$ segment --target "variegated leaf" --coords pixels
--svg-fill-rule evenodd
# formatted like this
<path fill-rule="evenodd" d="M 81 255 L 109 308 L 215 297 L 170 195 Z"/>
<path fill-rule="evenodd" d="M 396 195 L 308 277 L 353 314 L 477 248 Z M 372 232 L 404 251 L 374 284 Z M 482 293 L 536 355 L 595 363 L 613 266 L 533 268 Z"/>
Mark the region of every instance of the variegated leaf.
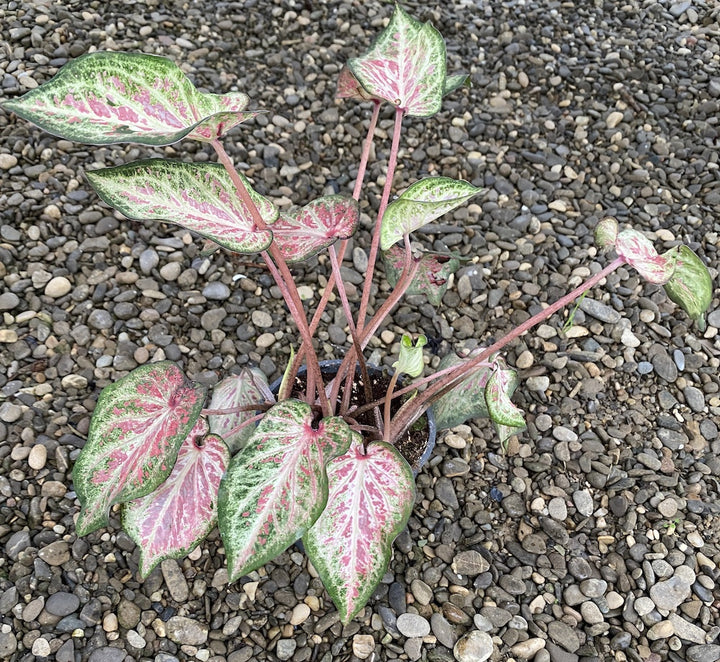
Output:
<path fill-rule="evenodd" d="M 464 74 L 454 74 L 446 77 L 445 83 L 443 89 L 443 96 L 446 96 L 462 86 L 470 86 L 470 79 L 468 75 Z"/>
<path fill-rule="evenodd" d="M 356 229 L 359 217 L 359 206 L 355 199 L 339 195 L 331 195 L 315 199 L 297 211 L 282 213 L 272 228 L 274 240 L 287 262 L 297 262 L 311 257 L 340 238 L 345 239 L 353 235 Z"/>
<path fill-rule="evenodd" d="M 245 111 L 249 98 L 240 92 L 218 95 L 199 92 L 178 66 L 166 58 L 138 53 L 98 52 L 81 56 L 65 65 L 51 80 L 27 93 L 19 99 L 3 102 L 5 108 L 34 123 L 50 133 L 67 139 L 89 144 L 106 144 L 130 142 L 152 145 L 168 145 L 188 136 L 200 140 L 213 140 L 240 123 L 256 115 L 254 111 Z"/>
<path fill-rule="evenodd" d="M 380 100 L 365 90 L 364 90 L 346 64 L 341 70 L 338 78 L 336 98 L 341 99 L 345 98 L 352 99 L 359 101 Z"/>
<path fill-rule="evenodd" d="M 251 212 L 237 194 L 228 174 L 221 165 L 210 163 L 194 164 L 162 159 L 151 159 L 85 173 L 99 195 L 105 202 L 130 218 L 144 220 L 160 220 L 177 224 L 201 235 L 232 251 L 243 253 L 259 252 L 268 248 L 272 238 L 271 231 L 257 229 L 253 222 Z M 266 223 L 273 223 L 279 211 L 270 201 L 256 193 L 250 186 L 246 178 L 239 174 Z"/>
<path fill-rule="evenodd" d="M 651 241 L 640 232 L 632 229 L 627 229 L 618 233 L 615 244 L 615 248 L 619 256 L 632 266 L 650 283 L 659 284 L 667 283 L 671 277 L 675 268 L 675 255 L 659 255 Z"/>
<path fill-rule="evenodd" d="M 504 426 L 521 429 L 525 428 L 524 412 L 511 402 L 511 397 L 518 383 L 517 371 L 507 367 L 504 361 L 498 359 L 496 367 L 488 379 L 485 389 L 485 398 L 489 416 L 494 423 Z"/>
<path fill-rule="evenodd" d="M 221 484 L 219 498 L 219 526 L 228 559 L 229 578 L 233 581 L 271 560 L 304 534 L 321 513 L 327 500 L 328 488 L 326 468 L 330 460 L 346 451 L 350 443 L 351 430 L 340 417 L 325 418 L 314 424 L 312 407 L 303 402 L 291 399 L 282 401 L 268 411 L 243 450 L 233 458 Z"/>
<path fill-rule="evenodd" d="M 601 249 L 614 248 L 617 240 L 618 232 L 618 224 L 615 218 L 607 217 L 597 223 L 594 232 L 594 238 L 595 242 Z"/>
<path fill-rule="evenodd" d="M 663 287 L 671 300 L 682 308 L 696 323 L 702 332 L 705 328 L 705 322 L 704 315 L 712 303 L 713 287 L 711 276 L 703 261 L 687 246 L 682 245 L 664 254 L 665 257 L 674 261 L 676 265 L 675 269 L 670 279 Z"/>
<path fill-rule="evenodd" d="M 80 454 L 73 469 L 73 482 L 82 507 L 76 528 L 78 535 L 82 536 L 106 524 L 110 507 L 148 494 L 156 489 L 169 475 L 175 462 L 179 448 L 199 417 L 205 395 L 205 387 L 191 383 L 176 365 L 167 361 L 142 366 L 104 389 L 99 398 L 92 417 L 87 441 Z"/>
<path fill-rule="evenodd" d="M 406 291 L 406 295 L 424 294 L 432 305 L 438 306 L 447 290 L 450 276 L 459 269 L 460 261 L 454 256 L 426 253 L 419 258 L 419 266 L 416 274 Z M 385 269 L 385 274 L 389 284 L 394 287 L 401 276 L 405 259 L 405 253 L 402 247 L 396 244 L 383 254 Z"/>
<path fill-rule="evenodd" d="M 402 373 L 414 378 L 421 375 L 424 368 L 423 349 L 427 342 L 426 336 L 420 335 L 414 345 L 411 335 L 403 334 L 401 340 L 398 360 L 393 363 L 393 367 L 398 373 Z"/>
<path fill-rule="evenodd" d="M 337 608 L 342 622 L 346 624 L 360 612 L 374 591 L 387 569 L 391 554 L 393 541 L 404 528 L 412 512 L 415 496 L 414 478 L 410 466 L 394 447 L 383 442 L 371 443 L 364 452 L 361 436 L 354 432 L 352 446 L 345 454 L 331 462 L 328 469 L 330 487 L 327 505 L 319 518 L 303 538 L 305 549 Z"/>
<path fill-rule="evenodd" d="M 429 24 L 422 24 L 410 16 L 397 4 L 395 10 L 388 25 L 378 37 L 365 55 L 348 60 L 349 68 L 364 90 L 372 95 L 388 101 L 410 115 L 424 117 L 430 116 L 440 111 L 446 78 L 446 52 L 444 40 L 438 31 Z"/>
<path fill-rule="evenodd" d="M 487 366 L 481 366 L 432 405 L 438 430 L 451 428 L 461 424 L 470 419 L 485 417 L 489 415 L 485 398 L 485 389 L 492 370 Z M 479 348 L 470 353 L 469 357 L 461 358 L 453 353 L 446 356 L 440 361 L 437 371 L 465 363 L 483 350 Z"/>
<path fill-rule="evenodd" d="M 388 206 L 382 219 L 381 234 L 381 247 L 384 252 L 402 239 L 404 234 L 413 232 L 448 212 L 452 211 L 482 191 L 468 182 L 444 177 L 432 177 L 417 181 Z"/>
<path fill-rule="evenodd" d="M 275 398 L 268 385 L 267 379 L 261 370 L 254 368 L 244 368 L 240 374 L 227 377 L 214 387 L 209 408 L 214 410 L 229 409 L 261 403 L 275 403 Z M 229 414 L 212 414 L 208 416 L 210 431 L 222 437 L 233 455 L 244 447 L 256 429 L 252 426 L 248 425 L 233 433 L 241 424 L 256 415 L 256 411 L 242 411 Z"/>
<path fill-rule="evenodd" d="M 180 447 L 175 464 L 168 478 L 154 492 L 125 504 L 123 511 L 123 528 L 138 545 L 141 551 L 139 568 L 141 577 L 146 577 L 158 563 L 167 558 L 180 558 L 192 551 L 217 524 L 217 497 L 220 481 L 227 468 L 230 458 L 227 446 L 219 436 L 208 433 L 208 423 L 201 417 Z"/>

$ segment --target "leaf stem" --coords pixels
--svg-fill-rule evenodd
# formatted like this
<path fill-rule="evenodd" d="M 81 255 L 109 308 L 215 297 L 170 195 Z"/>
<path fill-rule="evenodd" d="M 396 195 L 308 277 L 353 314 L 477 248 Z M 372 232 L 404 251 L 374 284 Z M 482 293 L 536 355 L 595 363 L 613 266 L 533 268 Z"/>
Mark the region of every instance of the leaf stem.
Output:
<path fill-rule="evenodd" d="M 390 428 L 392 395 L 400 373 L 396 369 L 391 378 L 386 393 L 384 407 L 384 419 L 383 438 L 385 442 L 390 443 Z"/>
<path fill-rule="evenodd" d="M 244 405 L 240 405 L 235 407 L 220 409 L 212 409 L 210 408 L 201 410 L 200 414 L 205 416 L 212 415 L 229 415 L 249 411 L 268 410 L 276 403 L 270 402 L 264 402 L 262 403 Z"/>

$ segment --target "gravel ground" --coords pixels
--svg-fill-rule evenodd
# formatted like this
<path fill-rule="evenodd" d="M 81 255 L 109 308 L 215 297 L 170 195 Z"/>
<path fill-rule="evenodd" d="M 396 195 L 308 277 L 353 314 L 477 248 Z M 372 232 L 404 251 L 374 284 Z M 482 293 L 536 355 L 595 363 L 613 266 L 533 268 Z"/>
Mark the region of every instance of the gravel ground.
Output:
<path fill-rule="evenodd" d="M 162 357 L 178 360 L 194 378 L 212 385 L 224 370 L 250 362 L 275 378 L 297 336 L 268 275 L 249 258 L 220 253 L 203 259 L 200 242 L 177 228 L 125 221 L 100 204 L 82 171 L 153 154 L 210 160 L 207 148 L 189 143 L 157 150 L 124 146 L 88 148 L 53 138 L 6 114 L 0 114 L 0 311 L 4 316 L 0 340 L 0 660 L 54 659 L 59 662 L 313 660 L 532 660 L 536 662 L 720 660 L 720 561 L 719 312 L 711 313 L 706 333 L 700 335 L 658 289 L 621 268 L 584 300 L 567 333 L 559 314 L 507 353 L 524 378 L 515 400 L 528 412 L 529 428 L 502 456 L 489 425 L 461 426 L 440 440 L 435 456 L 418 478 L 418 500 L 407 530 L 399 537 L 390 570 L 362 615 L 344 628 L 312 568 L 296 550 L 230 586 L 217 532 L 187 559 L 166 562 L 142 583 L 137 577 L 138 550 L 116 525 L 78 540 L 72 523 L 79 507 L 69 478 L 100 389 L 138 365 Z M 440 355 L 464 340 L 496 337 L 606 264 L 591 245 L 595 221 L 607 213 L 646 231 L 664 249 L 685 241 L 705 259 L 717 277 L 720 203 L 720 31 L 715 3 L 670 1 L 451 0 L 441 3 L 404 2 L 413 14 L 436 24 L 448 41 L 451 70 L 469 70 L 473 86 L 452 94 L 438 118 L 407 121 L 397 185 L 428 174 L 462 177 L 488 189 L 484 196 L 419 236 L 427 245 L 455 250 L 469 258 L 438 312 L 419 297 L 398 308 L 373 351 L 377 362 L 403 330 L 427 332 Z M 270 113 L 232 135 L 227 149 L 261 191 L 286 204 L 301 204 L 324 192 L 350 192 L 369 107 L 333 101 L 334 81 L 343 60 L 366 46 L 392 10 L 379 2 L 135 2 L 11 2 L 0 6 L 0 72 L 3 97 L 13 97 L 47 80 L 63 63 L 92 49 L 138 50 L 170 56 L 209 91 L 243 90 Z M 370 214 L 379 201 L 389 142 L 378 140 L 363 209 Z M 328 316 L 320 353 L 337 356 L 348 346 L 341 318 Z M 326 278 L 327 264 L 315 261 L 305 269 L 303 294 L 311 308 Z M 356 284 L 366 264 L 367 235 L 360 235 L 346 264 L 348 280 Z M 390 132 L 393 114 L 386 108 L 377 134 Z"/>

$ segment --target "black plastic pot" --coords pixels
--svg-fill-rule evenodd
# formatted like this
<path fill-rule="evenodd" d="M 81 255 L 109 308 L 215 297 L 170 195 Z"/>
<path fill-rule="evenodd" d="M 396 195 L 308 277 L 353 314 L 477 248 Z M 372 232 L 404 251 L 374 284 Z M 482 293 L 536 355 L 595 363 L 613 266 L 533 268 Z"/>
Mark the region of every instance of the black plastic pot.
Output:
<path fill-rule="evenodd" d="M 428 438 L 425 450 L 415 465 L 411 467 L 415 476 L 420 472 L 422 468 L 428 461 L 434 449 L 436 441 L 436 425 L 432 407 L 425 412 L 428 425 Z M 330 360 L 320 362 L 320 366 L 323 376 L 333 377 L 342 364 L 342 360 Z M 373 365 L 368 365 L 368 370 L 371 376 L 378 376 L 382 374 L 382 369 Z M 278 379 L 270 385 L 271 391 L 277 396 L 282 379 Z M 303 377 L 306 373 L 306 366 L 302 365 L 298 371 L 298 376 Z M 356 368 L 356 374 L 360 374 L 359 365 Z"/>

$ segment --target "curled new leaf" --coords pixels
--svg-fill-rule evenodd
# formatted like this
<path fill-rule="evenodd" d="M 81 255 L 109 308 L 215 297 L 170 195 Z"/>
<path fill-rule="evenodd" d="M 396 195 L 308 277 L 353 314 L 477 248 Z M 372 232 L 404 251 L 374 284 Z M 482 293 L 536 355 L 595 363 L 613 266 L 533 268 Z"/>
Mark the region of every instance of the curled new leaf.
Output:
<path fill-rule="evenodd" d="M 346 239 L 354 234 L 359 218 L 359 206 L 355 199 L 340 195 L 331 195 L 315 199 L 297 211 L 281 213 L 272 230 L 275 243 L 288 262 L 296 262 L 309 258 L 341 238 Z"/>
<path fill-rule="evenodd" d="M 438 31 L 429 24 L 423 24 L 411 17 L 398 4 L 388 25 L 378 37 L 365 55 L 349 60 L 348 67 L 366 93 L 388 101 L 410 115 L 424 117 L 431 116 L 440 110 L 446 82 L 446 50 L 444 40 Z"/>
<path fill-rule="evenodd" d="M 351 430 L 340 417 L 327 417 L 315 423 L 313 409 L 304 402 L 288 399 L 277 404 L 267 412 L 242 451 L 233 458 L 220 486 L 219 499 L 219 527 L 226 551 L 230 580 L 234 580 L 271 560 L 304 534 L 315 521 L 325 507 L 328 491 L 326 468 L 331 459 L 345 452 L 350 444 Z"/>
<path fill-rule="evenodd" d="M 259 252 L 267 248 L 272 240 L 272 232 L 255 228 L 251 211 L 235 192 L 228 173 L 221 165 L 210 163 L 195 164 L 159 159 L 149 159 L 121 166 L 86 172 L 88 179 L 103 200 L 130 218 L 144 220 L 161 220 L 177 224 L 199 234 L 232 251 L 243 253 Z M 266 223 L 274 223 L 279 211 L 271 202 L 254 191 L 245 177 L 238 174 Z"/>
<path fill-rule="evenodd" d="M 496 424 L 522 430 L 525 426 L 524 415 L 522 410 L 512 403 L 511 396 L 517 386 L 518 380 L 516 371 L 507 367 L 503 361 L 498 360 L 497 365 L 488 380 L 485 390 L 485 397 L 489 416 Z"/>
<path fill-rule="evenodd" d="M 427 338 L 423 335 L 419 336 L 414 346 L 411 336 L 403 334 L 400 345 L 399 359 L 393 365 L 397 373 L 402 373 L 414 378 L 422 374 L 424 368 L 423 353 L 423 348 L 427 343 Z"/>
<path fill-rule="evenodd" d="M 332 461 L 328 468 L 329 494 L 325 510 L 302 539 L 308 555 L 338 609 L 342 623 L 348 623 L 363 608 L 387 570 L 393 541 L 404 528 L 411 514 L 415 497 L 415 486 L 411 467 L 394 447 L 383 442 L 371 443 L 365 452 L 361 437 L 354 432 L 352 444 L 346 453 Z"/>
<path fill-rule="evenodd" d="M 618 255 L 637 270 L 649 283 L 664 284 L 670 279 L 675 268 L 675 256 L 667 253 L 662 256 L 658 254 L 652 243 L 641 232 L 631 229 L 626 229 L 617 234 L 615 245 Z"/>
<path fill-rule="evenodd" d="M 77 524 L 78 535 L 84 535 L 106 524 L 109 509 L 113 504 L 125 502 L 148 494 L 156 489 L 169 475 L 175 462 L 180 446 L 199 417 L 205 395 L 204 386 L 192 384 L 174 363 L 166 361 L 142 366 L 103 390 L 98 400 L 91 422 L 87 441 L 73 469 L 73 480 L 82 508 Z"/>
<path fill-rule="evenodd" d="M 19 99 L 3 102 L 4 107 L 53 134 L 67 139 L 89 144 L 106 144 L 130 142 L 152 145 L 169 145 L 187 136 L 200 140 L 214 140 L 238 124 L 259 113 L 245 110 L 249 99 L 244 93 L 212 94 L 199 92 L 178 66 L 166 58 L 138 53 L 98 52 L 81 56 L 65 65 L 54 78 L 29 92 Z"/>
<path fill-rule="evenodd" d="M 708 269 L 699 257 L 688 246 L 682 245 L 664 254 L 669 257 L 669 253 L 673 253 L 672 258 L 675 263 L 675 269 L 669 281 L 665 283 L 664 288 L 670 299 L 684 310 L 698 325 L 701 330 L 705 330 L 705 322 L 704 315 L 712 301 L 712 281 Z"/>
<path fill-rule="evenodd" d="M 381 247 L 384 252 L 402 239 L 404 235 L 412 232 L 460 206 L 482 191 L 468 182 L 445 177 L 431 177 L 419 181 L 413 184 L 388 206 L 382 219 L 381 234 Z"/>
<path fill-rule="evenodd" d="M 367 92 L 360 84 L 346 64 L 341 70 L 338 77 L 336 98 L 340 99 L 347 98 L 359 101 L 380 100 L 380 99 Z"/>
<path fill-rule="evenodd" d="M 439 306 L 448 287 L 450 276 L 460 267 L 460 261 L 456 256 L 431 253 L 425 253 L 419 258 L 419 262 L 415 276 L 406 291 L 406 295 L 424 294 L 432 305 Z M 402 273 L 405 259 L 405 252 L 400 246 L 396 244 L 383 254 L 386 277 L 390 285 L 394 287 L 397 283 Z"/>
<path fill-rule="evenodd" d="M 170 475 L 156 490 L 149 494 L 126 504 L 123 511 L 123 527 L 140 548 L 140 575 L 145 578 L 156 565 L 166 558 L 180 558 L 191 552 L 208 534 L 215 526 L 217 519 L 217 496 L 219 484 L 230 460 L 228 448 L 219 436 L 208 433 L 208 425 L 201 417 L 179 449 L 177 459 Z"/>
<path fill-rule="evenodd" d="M 594 234 L 595 243 L 602 249 L 614 247 L 618 236 L 618 223 L 613 217 L 607 217 L 598 222 L 595 229 Z"/>

